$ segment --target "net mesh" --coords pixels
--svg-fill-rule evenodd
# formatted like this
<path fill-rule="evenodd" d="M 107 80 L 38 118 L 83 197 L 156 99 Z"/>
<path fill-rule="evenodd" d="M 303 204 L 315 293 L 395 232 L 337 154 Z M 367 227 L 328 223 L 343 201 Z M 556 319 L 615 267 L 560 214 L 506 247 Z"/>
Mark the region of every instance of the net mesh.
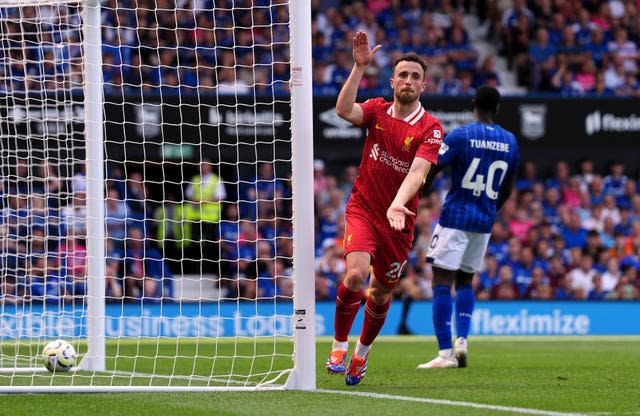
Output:
<path fill-rule="evenodd" d="M 83 40 L 83 4 L 70 2 L 0 2 L 0 123 L 2 184 L 0 314 L 0 385 L 120 385 L 255 386 L 276 381 L 292 369 L 292 277 L 293 257 L 289 67 L 289 5 L 286 1 L 112 0 L 101 3 L 102 86 L 84 85 L 85 47 Z M 87 351 L 87 305 L 95 300 L 86 295 L 88 279 L 105 278 L 106 371 L 73 371 L 63 374 L 44 373 L 40 353 L 46 342 L 60 338 L 71 342 L 81 358 Z M 104 219 L 88 215 L 86 160 L 96 160 L 85 152 L 84 88 L 102 88 L 104 95 Z M 87 224 L 92 220 L 105 224 L 105 258 L 91 258 L 87 253 Z M 105 276 L 89 276 L 86 267 L 91 261 L 105 262 Z"/>

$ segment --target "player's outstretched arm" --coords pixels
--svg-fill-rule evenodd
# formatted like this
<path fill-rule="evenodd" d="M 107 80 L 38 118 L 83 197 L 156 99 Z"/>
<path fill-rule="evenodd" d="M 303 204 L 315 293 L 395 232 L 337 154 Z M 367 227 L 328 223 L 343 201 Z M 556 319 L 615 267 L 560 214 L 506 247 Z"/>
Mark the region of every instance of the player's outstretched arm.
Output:
<path fill-rule="evenodd" d="M 375 54 L 382 46 L 377 44 L 372 51 L 370 48 L 368 38 L 365 32 L 359 30 L 353 38 L 353 53 L 354 65 L 338 96 L 336 107 L 336 112 L 338 116 L 356 125 L 360 125 L 363 121 L 363 113 L 360 105 L 355 102 L 357 95 L 358 86 L 366 69 L 372 61 Z"/>
<path fill-rule="evenodd" d="M 415 213 L 406 208 L 406 203 L 416 194 L 423 184 L 424 179 L 427 175 L 431 167 L 431 163 L 425 159 L 416 156 L 413 161 L 409 171 L 402 183 L 396 195 L 387 212 L 387 217 L 390 225 L 394 230 L 402 231 L 405 227 L 405 221 L 406 215 L 415 216 Z"/>

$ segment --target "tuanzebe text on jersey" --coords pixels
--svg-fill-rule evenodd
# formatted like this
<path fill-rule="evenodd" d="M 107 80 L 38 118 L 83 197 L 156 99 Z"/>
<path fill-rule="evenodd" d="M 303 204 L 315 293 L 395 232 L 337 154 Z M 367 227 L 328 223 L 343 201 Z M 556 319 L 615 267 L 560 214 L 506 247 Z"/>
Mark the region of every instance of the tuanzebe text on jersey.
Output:
<path fill-rule="evenodd" d="M 506 182 L 505 178 L 514 173 L 518 166 L 519 156 L 517 141 L 514 135 L 497 124 L 486 124 L 479 122 L 473 122 L 455 129 L 446 136 L 438 156 L 438 164 L 444 167 L 451 165 L 451 187 L 446 197 L 439 222 L 441 226 L 470 232 L 487 233 L 491 232 L 497 213 L 497 205 L 498 196 Z"/>

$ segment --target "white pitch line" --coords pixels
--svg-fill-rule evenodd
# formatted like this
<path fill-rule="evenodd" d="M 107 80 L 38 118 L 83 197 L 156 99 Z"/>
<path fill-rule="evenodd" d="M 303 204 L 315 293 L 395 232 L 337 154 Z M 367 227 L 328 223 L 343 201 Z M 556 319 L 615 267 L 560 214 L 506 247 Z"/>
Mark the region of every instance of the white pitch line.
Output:
<path fill-rule="evenodd" d="M 319 393 L 338 394 L 350 396 L 366 397 L 380 399 L 413 402 L 451 406 L 500 411 L 518 413 L 531 415 L 554 416 L 584 416 L 583 414 L 575 413 L 569 413 L 552 411 L 535 409 L 514 407 L 459 401 L 423 398 L 419 397 L 404 396 L 376 393 L 338 390 L 318 389 L 315 391 Z"/>

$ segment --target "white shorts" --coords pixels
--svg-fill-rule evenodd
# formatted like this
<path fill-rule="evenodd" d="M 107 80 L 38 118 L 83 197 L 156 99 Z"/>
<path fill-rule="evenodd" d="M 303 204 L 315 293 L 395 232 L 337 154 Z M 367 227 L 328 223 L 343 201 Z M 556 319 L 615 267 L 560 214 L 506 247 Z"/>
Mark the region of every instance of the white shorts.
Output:
<path fill-rule="evenodd" d="M 477 233 L 442 227 L 438 224 L 435 229 L 427 253 L 427 261 L 438 267 L 447 270 L 461 270 L 468 273 L 473 273 L 481 268 L 484 256 L 490 237 L 490 233 Z"/>

